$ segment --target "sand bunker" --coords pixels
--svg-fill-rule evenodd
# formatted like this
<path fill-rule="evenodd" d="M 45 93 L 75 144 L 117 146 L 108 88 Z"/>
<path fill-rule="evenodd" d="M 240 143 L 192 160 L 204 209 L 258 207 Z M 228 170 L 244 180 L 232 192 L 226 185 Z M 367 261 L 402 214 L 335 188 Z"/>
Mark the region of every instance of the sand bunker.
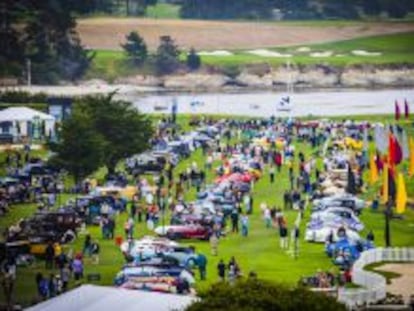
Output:
<path fill-rule="evenodd" d="M 307 47 L 300 47 L 296 49 L 296 52 L 301 53 L 309 53 L 311 50 L 311 48 Z"/>
<path fill-rule="evenodd" d="M 310 53 L 310 56 L 313 57 L 330 57 L 334 54 L 333 53 L 332 51 L 324 51 L 322 52 L 318 52 Z"/>
<path fill-rule="evenodd" d="M 266 57 L 273 57 L 288 58 L 293 56 L 290 54 L 285 54 L 274 51 L 263 49 L 258 49 L 254 50 L 248 51 L 246 52 L 248 53 L 259 56 Z"/>
<path fill-rule="evenodd" d="M 351 53 L 356 56 L 380 56 L 383 54 L 380 52 L 370 52 L 363 50 L 353 50 Z"/>
<path fill-rule="evenodd" d="M 198 55 L 205 56 L 232 56 L 233 54 L 234 53 L 224 50 L 217 50 L 215 51 L 202 51 L 198 53 Z"/>

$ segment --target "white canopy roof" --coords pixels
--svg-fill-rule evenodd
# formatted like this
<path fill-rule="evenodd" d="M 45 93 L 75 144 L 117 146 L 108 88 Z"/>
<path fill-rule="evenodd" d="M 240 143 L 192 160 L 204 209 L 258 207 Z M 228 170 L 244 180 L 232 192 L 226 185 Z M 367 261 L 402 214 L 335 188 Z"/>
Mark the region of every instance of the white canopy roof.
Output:
<path fill-rule="evenodd" d="M 11 121 L 31 121 L 35 118 L 40 118 L 40 120 L 50 121 L 54 121 L 56 119 L 51 115 L 29 108 L 25 107 L 11 107 L 0 111 L 0 122 Z"/>
<path fill-rule="evenodd" d="M 107 287 L 91 285 L 84 285 L 66 293 L 36 305 L 27 309 L 29 311 L 74 311 L 72 310 L 80 311 L 84 310 L 93 311 L 118 310 L 126 311 L 147 310 L 167 311 L 178 310 L 182 310 L 196 300 L 196 297 L 142 291 L 136 290 L 120 289 L 112 287 Z"/>

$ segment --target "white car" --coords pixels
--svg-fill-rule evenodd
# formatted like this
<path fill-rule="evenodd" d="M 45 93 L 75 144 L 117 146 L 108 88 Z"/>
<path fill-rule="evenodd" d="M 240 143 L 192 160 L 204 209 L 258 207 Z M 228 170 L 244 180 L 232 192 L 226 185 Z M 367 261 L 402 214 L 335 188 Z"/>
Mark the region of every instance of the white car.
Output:
<path fill-rule="evenodd" d="M 361 231 L 365 228 L 363 224 L 355 214 L 353 211 L 348 208 L 344 207 L 330 207 L 322 211 L 314 212 L 311 216 L 310 224 L 320 224 L 321 222 L 327 227 L 337 227 L 342 226 L 346 228 L 349 228 L 356 231 Z"/>
<path fill-rule="evenodd" d="M 313 211 L 321 211 L 326 209 L 330 207 L 346 207 L 352 210 L 356 213 L 359 213 L 365 206 L 365 201 L 354 196 L 350 194 L 343 194 L 337 195 L 327 197 L 313 201 Z"/>
<path fill-rule="evenodd" d="M 336 242 L 339 238 L 337 234 L 338 228 L 327 227 L 315 228 L 310 228 L 308 227 L 305 232 L 305 240 L 309 242 L 315 242 L 322 243 L 326 242 L 332 231 L 333 234 L 333 240 Z M 352 242 L 356 242 L 361 239 L 358 233 L 354 231 L 349 229 L 345 229 L 347 238 Z"/>

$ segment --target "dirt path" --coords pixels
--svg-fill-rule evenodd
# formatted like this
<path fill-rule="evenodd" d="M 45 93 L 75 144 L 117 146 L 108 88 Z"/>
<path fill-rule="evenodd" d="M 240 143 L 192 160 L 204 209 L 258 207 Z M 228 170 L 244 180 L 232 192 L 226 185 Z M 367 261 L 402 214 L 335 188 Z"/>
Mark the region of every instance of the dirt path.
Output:
<path fill-rule="evenodd" d="M 381 266 L 377 268 L 377 270 L 393 272 L 397 273 L 402 276 L 391 280 L 391 284 L 387 285 L 387 292 L 398 295 L 403 295 L 405 301 L 409 301 L 409 296 L 414 294 L 414 264 L 409 263 L 405 264 L 386 264 Z"/>
<path fill-rule="evenodd" d="M 311 25 L 280 23 L 231 22 L 215 21 L 185 20 L 165 20 L 130 18 L 92 18 L 78 20 L 78 28 L 83 44 L 90 48 L 99 49 L 120 50 L 120 43 L 125 41 L 125 34 L 137 29 L 145 40 L 151 50 L 155 50 L 158 45 L 160 36 L 169 35 L 173 37 L 182 49 L 187 49 L 195 47 L 199 50 L 263 48 L 268 47 L 295 45 L 302 45 L 349 39 L 380 34 L 387 34 L 408 31 L 414 31 L 414 23 L 353 23 L 342 25 L 319 24 Z"/>

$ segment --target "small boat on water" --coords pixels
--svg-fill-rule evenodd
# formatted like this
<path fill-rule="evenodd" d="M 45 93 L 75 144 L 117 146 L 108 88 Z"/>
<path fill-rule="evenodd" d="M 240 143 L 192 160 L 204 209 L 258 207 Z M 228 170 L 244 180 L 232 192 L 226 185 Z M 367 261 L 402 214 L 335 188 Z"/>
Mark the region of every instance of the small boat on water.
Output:
<path fill-rule="evenodd" d="M 190 104 L 191 107 L 204 106 L 205 104 L 204 102 L 195 100 L 196 101 L 192 101 Z"/>
<path fill-rule="evenodd" d="M 168 110 L 168 105 L 159 104 L 155 104 L 153 109 L 156 111 L 163 111 Z"/>
<path fill-rule="evenodd" d="M 276 109 L 277 112 L 291 112 L 292 108 L 292 103 L 290 95 L 293 94 L 293 87 L 292 78 L 291 65 L 289 61 L 288 61 L 286 65 L 288 71 L 286 85 L 286 95 L 282 96 L 277 104 Z"/>
<path fill-rule="evenodd" d="M 250 106 L 250 109 L 254 109 L 255 110 L 260 109 L 260 105 L 256 104 L 250 104 L 249 108 Z"/>
<path fill-rule="evenodd" d="M 291 105 L 290 96 L 286 96 L 281 98 L 277 106 L 276 110 L 280 112 L 290 112 L 292 108 Z"/>

